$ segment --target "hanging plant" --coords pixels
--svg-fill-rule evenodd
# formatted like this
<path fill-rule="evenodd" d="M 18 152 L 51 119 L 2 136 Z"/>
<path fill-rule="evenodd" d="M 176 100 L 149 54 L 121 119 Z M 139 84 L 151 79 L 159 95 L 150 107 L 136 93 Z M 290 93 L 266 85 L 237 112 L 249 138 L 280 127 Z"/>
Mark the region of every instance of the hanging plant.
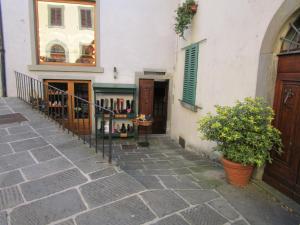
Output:
<path fill-rule="evenodd" d="M 194 0 L 186 0 L 176 11 L 177 15 L 176 18 L 175 29 L 176 35 L 177 33 L 180 37 L 184 38 L 184 31 L 189 28 L 189 27 L 192 22 L 192 20 L 197 11 L 197 8 L 198 6 Z"/>

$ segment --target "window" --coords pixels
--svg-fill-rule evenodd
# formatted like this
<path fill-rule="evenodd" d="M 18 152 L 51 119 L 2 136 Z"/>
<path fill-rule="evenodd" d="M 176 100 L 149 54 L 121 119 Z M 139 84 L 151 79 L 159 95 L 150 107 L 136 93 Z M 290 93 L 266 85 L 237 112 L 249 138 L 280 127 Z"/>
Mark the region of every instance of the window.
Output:
<path fill-rule="evenodd" d="M 49 6 L 49 26 L 56 27 L 64 26 L 63 25 L 63 8 L 61 7 Z"/>
<path fill-rule="evenodd" d="M 96 66 L 96 57 L 95 28 L 93 24 L 93 15 L 95 14 L 96 0 L 91 0 L 36 0 L 36 10 L 37 16 L 36 29 L 37 63 L 43 65 L 43 64 L 80 66 Z M 81 43 L 85 43 L 85 49 L 83 52 Z"/>
<path fill-rule="evenodd" d="M 52 61 L 53 62 L 65 62 L 66 58 L 66 55 L 65 50 L 61 45 L 57 44 L 56 44 L 52 46 L 50 52 L 50 58 Z"/>
<path fill-rule="evenodd" d="M 300 52 L 300 17 L 298 17 L 292 24 L 291 22 L 291 26 L 288 32 L 285 37 L 281 38 L 281 39 L 283 42 L 281 50 L 282 55 L 283 54 L 291 54 L 296 52 Z"/>
<path fill-rule="evenodd" d="M 188 46 L 185 51 L 185 60 L 184 73 L 183 96 L 182 101 L 187 104 L 194 106 L 195 106 L 196 91 L 197 83 L 198 62 L 198 56 L 199 46 L 198 44 L 195 44 Z"/>
<path fill-rule="evenodd" d="M 92 22 L 92 13 L 91 9 L 81 8 L 80 11 L 80 20 L 81 28 L 84 29 L 91 29 L 93 27 Z"/>

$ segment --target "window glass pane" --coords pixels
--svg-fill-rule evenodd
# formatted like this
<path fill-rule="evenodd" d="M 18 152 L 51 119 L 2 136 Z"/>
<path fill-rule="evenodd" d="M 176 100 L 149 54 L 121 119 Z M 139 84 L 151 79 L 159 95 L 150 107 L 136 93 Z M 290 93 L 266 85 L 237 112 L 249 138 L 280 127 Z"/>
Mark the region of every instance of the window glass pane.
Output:
<path fill-rule="evenodd" d="M 37 34 L 38 62 L 41 64 L 68 64 L 79 65 L 86 64 L 91 66 L 95 66 L 96 62 L 95 32 L 93 22 L 94 22 L 95 8 L 95 1 L 88 0 L 75 2 L 76 1 L 61 1 L 55 0 L 51 1 L 37 0 L 37 11 L 38 15 Z"/>
<path fill-rule="evenodd" d="M 300 33 L 299 35 L 300 27 L 300 16 L 293 24 L 294 27 L 291 27 L 284 39 L 283 42 L 281 51 L 282 53 L 298 51 L 300 50 Z"/>

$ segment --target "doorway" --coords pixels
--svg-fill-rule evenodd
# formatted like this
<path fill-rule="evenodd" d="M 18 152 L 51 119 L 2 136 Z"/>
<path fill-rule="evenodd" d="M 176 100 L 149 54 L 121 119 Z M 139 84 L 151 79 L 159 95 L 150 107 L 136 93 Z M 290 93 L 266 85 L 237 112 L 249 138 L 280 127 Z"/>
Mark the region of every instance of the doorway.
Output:
<path fill-rule="evenodd" d="M 76 133 L 83 135 L 91 134 L 92 119 L 91 115 L 92 107 L 88 102 L 92 101 L 91 100 L 91 81 L 69 80 L 45 80 L 44 83 L 47 88 L 45 98 L 48 103 L 48 115 L 57 120 L 60 120 L 62 124 L 69 129 Z M 60 94 L 55 88 L 65 91 L 65 95 Z"/>
<path fill-rule="evenodd" d="M 144 79 L 139 79 L 139 114 L 151 115 L 154 121 L 151 130 L 151 134 L 166 134 L 167 126 L 168 102 L 169 84 L 169 80 L 164 80 Z M 140 133 L 145 133 L 141 128 Z"/>
<path fill-rule="evenodd" d="M 276 117 L 275 118 L 274 125 L 282 132 L 283 149 L 283 153 L 280 155 L 273 153 L 272 157 L 273 159 L 273 163 L 267 165 L 265 171 L 263 179 L 265 181 L 269 184 L 300 203 L 300 54 L 296 54 L 292 55 L 279 55 L 278 72 L 275 91 L 274 108 Z"/>

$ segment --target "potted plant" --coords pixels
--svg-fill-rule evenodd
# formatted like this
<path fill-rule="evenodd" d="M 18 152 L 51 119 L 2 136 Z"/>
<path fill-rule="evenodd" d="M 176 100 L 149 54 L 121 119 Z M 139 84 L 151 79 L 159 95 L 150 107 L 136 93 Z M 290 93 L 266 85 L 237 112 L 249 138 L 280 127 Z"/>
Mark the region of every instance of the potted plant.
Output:
<path fill-rule="evenodd" d="M 217 144 L 217 151 L 221 152 L 223 156 L 222 161 L 227 177 L 228 182 L 236 186 L 242 187 L 248 184 L 255 166 L 259 167 L 265 164 L 266 161 L 272 163 L 271 152 L 272 148 L 276 152 L 280 154 L 282 145 L 281 136 L 280 132 L 274 127 L 272 125 L 274 114 L 273 110 L 260 98 L 247 98 L 243 101 L 238 101 L 233 107 L 225 106 L 226 107 L 216 106 L 216 114 L 214 115 L 210 113 L 199 121 L 199 130 L 203 135 L 205 140 L 215 141 Z"/>
<path fill-rule="evenodd" d="M 184 38 L 184 31 L 189 28 L 189 27 L 192 22 L 192 20 L 197 11 L 197 8 L 198 6 L 194 0 L 186 0 L 176 11 L 177 17 L 176 15 L 175 31 L 180 37 Z"/>

